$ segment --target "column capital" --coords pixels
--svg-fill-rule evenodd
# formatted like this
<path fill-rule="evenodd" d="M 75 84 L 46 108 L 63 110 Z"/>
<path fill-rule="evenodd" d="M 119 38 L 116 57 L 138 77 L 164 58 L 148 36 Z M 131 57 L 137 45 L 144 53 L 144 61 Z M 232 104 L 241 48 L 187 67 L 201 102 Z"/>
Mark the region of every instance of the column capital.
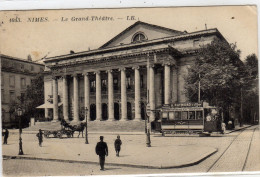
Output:
<path fill-rule="evenodd" d="M 149 64 L 145 67 L 150 68 L 154 68 L 155 65 L 153 64 Z"/>
<path fill-rule="evenodd" d="M 106 69 L 106 73 L 112 73 L 114 71 L 111 69 L 107 70 Z"/>
<path fill-rule="evenodd" d="M 164 62 L 163 61 L 162 66 L 171 66 L 172 65 L 171 62 L 170 62 L 166 61 L 168 62 Z"/>
<path fill-rule="evenodd" d="M 77 77 L 78 75 L 78 73 L 74 73 L 70 75 L 73 77 Z"/>
<path fill-rule="evenodd" d="M 124 67 L 122 67 L 117 70 L 121 71 L 125 71 L 127 69 Z"/>
<path fill-rule="evenodd" d="M 102 72 L 98 71 L 94 71 L 94 74 L 100 74 Z"/>
<path fill-rule="evenodd" d="M 57 80 L 58 78 L 58 76 L 52 76 L 52 78 L 53 80 Z"/>
<path fill-rule="evenodd" d="M 89 76 L 90 75 L 87 71 L 83 71 L 82 75 L 85 76 Z"/>
<path fill-rule="evenodd" d="M 140 66 L 133 66 L 132 69 L 135 69 L 139 70 L 140 68 Z"/>

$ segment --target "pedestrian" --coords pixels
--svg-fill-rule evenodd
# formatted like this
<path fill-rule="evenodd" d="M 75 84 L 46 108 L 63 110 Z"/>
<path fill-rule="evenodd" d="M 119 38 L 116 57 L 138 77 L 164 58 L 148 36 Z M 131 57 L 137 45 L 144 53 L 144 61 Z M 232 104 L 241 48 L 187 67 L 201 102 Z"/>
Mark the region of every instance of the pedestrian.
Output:
<path fill-rule="evenodd" d="M 39 142 L 39 146 L 42 147 L 43 137 L 43 133 L 41 129 L 39 129 L 39 133 L 36 134 L 36 135 L 38 138 Z"/>
<path fill-rule="evenodd" d="M 9 132 L 7 128 L 6 127 L 4 134 L 4 143 L 2 144 L 7 144 L 7 140 L 9 135 Z"/>
<path fill-rule="evenodd" d="M 101 169 L 99 170 L 104 170 L 105 158 L 105 156 L 108 156 L 108 150 L 107 143 L 103 141 L 104 137 L 102 136 L 100 136 L 100 142 L 97 143 L 96 147 L 95 151 L 96 149 L 96 154 L 99 155 L 99 161 Z"/>
<path fill-rule="evenodd" d="M 116 141 L 115 139 L 114 145 L 116 153 L 116 157 L 117 155 L 119 158 L 119 153 L 121 148 L 122 142 L 120 139 L 120 137 L 118 134 Z"/>

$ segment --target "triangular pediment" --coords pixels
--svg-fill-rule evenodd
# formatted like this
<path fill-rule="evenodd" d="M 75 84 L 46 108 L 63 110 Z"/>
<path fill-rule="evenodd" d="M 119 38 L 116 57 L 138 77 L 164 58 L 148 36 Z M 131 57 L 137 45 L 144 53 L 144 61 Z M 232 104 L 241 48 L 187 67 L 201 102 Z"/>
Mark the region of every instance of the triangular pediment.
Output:
<path fill-rule="evenodd" d="M 102 46 L 99 48 L 105 48 L 123 45 L 132 43 L 148 41 L 155 39 L 157 39 L 171 36 L 175 36 L 180 35 L 185 33 L 180 31 L 179 31 L 159 26 L 146 23 L 139 21 L 138 21 L 120 33 Z"/>

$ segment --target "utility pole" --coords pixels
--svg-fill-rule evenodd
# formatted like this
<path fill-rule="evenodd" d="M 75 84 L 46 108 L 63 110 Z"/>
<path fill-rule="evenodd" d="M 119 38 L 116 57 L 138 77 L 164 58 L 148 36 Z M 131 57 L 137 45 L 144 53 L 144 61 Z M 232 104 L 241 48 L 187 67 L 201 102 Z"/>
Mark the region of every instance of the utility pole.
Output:
<path fill-rule="evenodd" d="M 200 103 L 200 74 L 199 72 L 199 77 L 198 90 L 198 103 Z"/>

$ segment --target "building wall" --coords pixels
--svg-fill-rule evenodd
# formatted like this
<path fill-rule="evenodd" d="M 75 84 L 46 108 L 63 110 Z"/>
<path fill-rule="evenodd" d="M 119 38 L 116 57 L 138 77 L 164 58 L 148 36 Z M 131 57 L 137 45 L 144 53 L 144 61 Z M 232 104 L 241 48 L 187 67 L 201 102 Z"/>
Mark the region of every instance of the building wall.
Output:
<path fill-rule="evenodd" d="M 13 115 L 8 111 L 10 111 L 10 107 L 13 101 L 19 102 L 18 97 L 21 97 L 22 94 L 25 93 L 26 88 L 31 84 L 31 80 L 35 77 L 36 74 L 42 71 L 43 71 L 44 67 L 43 65 L 35 64 L 35 63 L 19 59 L 1 55 L 1 97 L 2 115 L 2 119 L 3 125 L 9 125 L 16 120 L 14 120 L 14 115 Z"/>

